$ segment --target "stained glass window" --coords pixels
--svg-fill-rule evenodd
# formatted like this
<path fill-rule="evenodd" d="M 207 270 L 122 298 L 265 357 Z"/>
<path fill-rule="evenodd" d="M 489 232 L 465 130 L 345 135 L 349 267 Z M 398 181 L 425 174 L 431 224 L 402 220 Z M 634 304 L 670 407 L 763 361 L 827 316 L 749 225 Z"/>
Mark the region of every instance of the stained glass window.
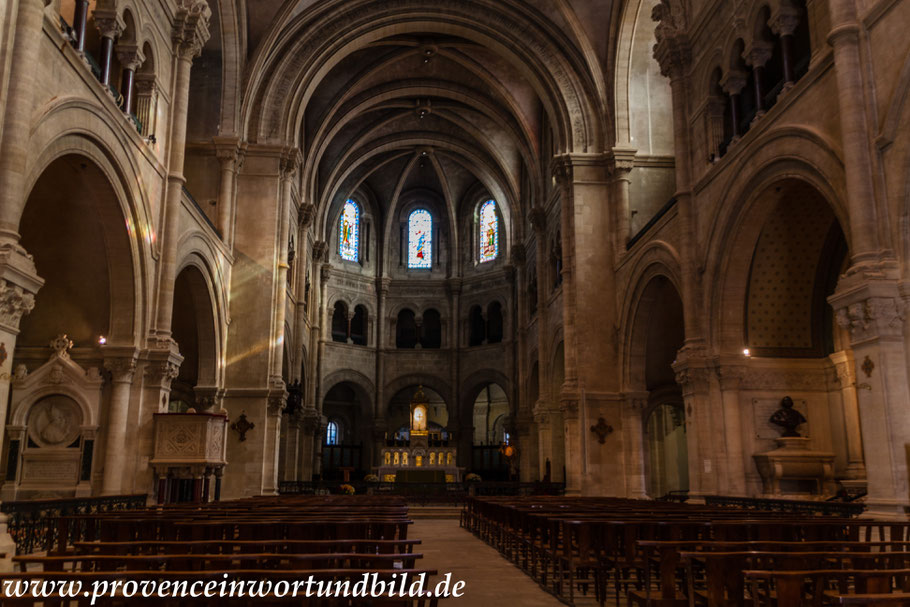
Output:
<path fill-rule="evenodd" d="M 332 421 L 327 424 L 326 431 L 326 445 L 338 445 L 338 426 L 336 422 Z"/>
<path fill-rule="evenodd" d="M 339 222 L 339 255 L 345 260 L 357 262 L 359 259 L 359 241 L 360 211 L 358 206 L 353 200 L 348 200 L 344 204 Z"/>
<path fill-rule="evenodd" d="M 408 268 L 432 268 L 432 225 L 433 221 L 430 212 L 424 209 L 418 209 L 411 213 L 408 220 Z"/>
<path fill-rule="evenodd" d="M 479 236 L 480 248 L 479 259 L 480 263 L 491 261 L 496 259 L 499 251 L 498 228 L 498 218 L 496 212 L 496 203 L 492 200 L 488 200 L 481 206 L 479 221 Z"/>

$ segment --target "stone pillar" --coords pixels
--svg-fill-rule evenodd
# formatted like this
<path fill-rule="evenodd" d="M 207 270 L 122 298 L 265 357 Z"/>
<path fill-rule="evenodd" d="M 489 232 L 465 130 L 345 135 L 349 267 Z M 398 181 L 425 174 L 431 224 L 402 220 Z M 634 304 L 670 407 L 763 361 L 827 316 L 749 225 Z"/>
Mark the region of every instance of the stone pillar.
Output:
<path fill-rule="evenodd" d="M 281 457 L 279 471 L 281 481 L 295 481 L 298 477 L 298 472 L 297 467 L 299 462 L 300 422 L 301 421 L 298 413 L 291 413 L 285 417 L 284 422 L 281 427 L 280 444 Z"/>
<path fill-rule="evenodd" d="M 779 36 L 781 41 L 782 65 L 785 83 L 782 92 L 786 92 L 793 87 L 795 79 L 793 60 L 793 48 L 794 34 L 799 23 L 800 17 L 799 10 L 793 6 L 782 2 L 775 10 L 771 17 L 770 26 L 773 32 Z"/>
<path fill-rule="evenodd" d="M 241 151 L 238 138 L 228 138 L 214 137 L 216 158 L 220 161 L 221 169 L 218 203 L 218 221 L 217 225 L 222 237 L 222 241 L 230 246 L 232 239 L 234 216 L 235 184 L 236 174 L 240 164 Z"/>
<path fill-rule="evenodd" d="M 82 55 L 85 51 L 85 43 L 87 19 L 89 4 L 89 0 L 75 0 L 73 27 L 75 42 L 74 49 Z"/>
<path fill-rule="evenodd" d="M 712 430 L 709 388 L 711 370 L 705 360 L 687 351 L 683 348 L 673 366 L 677 382 L 682 388 L 685 410 L 689 476 L 689 491 L 690 501 L 697 502 L 702 496 L 715 493 L 717 485 L 717 463 L 713 457 L 712 446 L 717 439 Z"/>
<path fill-rule="evenodd" d="M 140 65 L 144 62 L 145 58 L 140 48 L 135 44 L 118 44 L 116 48 L 117 56 L 123 68 L 122 76 L 121 91 L 123 97 L 122 110 L 128 115 L 133 114 L 134 100 L 134 88 L 135 74 Z"/>
<path fill-rule="evenodd" d="M 538 473 L 538 441 L 535 430 L 534 416 L 530 415 L 520 415 L 514 424 L 517 437 L 517 444 L 519 463 L 519 478 L 521 482 L 534 482 L 540 480 Z"/>
<path fill-rule="evenodd" d="M 888 230 L 887 225 L 878 226 L 873 178 L 874 174 L 870 149 L 872 130 L 867 121 L 868 114 L 864 88 L 863 75 L 867 71 L 861 58 L 860 37 L 861 27 L 857 18 L 855 0 L 828 0 L 832 28 L 827 41 L 833 48 L 841 130 L 841 140 L 846 181 L 847 203 L 850 223 L 848 232 L 850 236 L 849 249 L 853 266 L 873 265 L 878 262 L 880 250 L 878 229 Z M 855 271 L 855 266 L 848 273 Z"/>
<path fill-rule="evenodd" d="M 129 428 L 128 417 L 132 382 L 136 367 L 136 355 L 134 351 L 119 352 L 114 348 L 104 347 L 104 365 L 111 375 L 111 387 L 105 445 L 104 468 L 102 495 L 118 495 L 123 493 L 123 480 L 125 465 L 128 460 L 125 456 Z"/>
<path fill-rule="evenodd" d="M 563 261 L 562 273 L 563 327 L 565 354 L 565 380 L 559 395 L 564 430 L 567 494 L 579 494 L 584 484 L 588 491 L 617 495 L 626 493 L 621 461 L 606 456 L 611 449 L 621 449 L 621 439 L 610 436 L 611 446 L 592 445 L 590 428 L 602 417 L 613 428 L 621 428 L 620 374 L 614 370 L 619 368 L 618 338 L 613 328 L 618 323 L 615 297 L 603 297 L 615 292 L 615 274 L 613 260 L 616 245 L 612 237 L 616 232 L 611 211 L 610 188 L 606 159 L 599 155 L 574 154 L 557 157 L 554 164 L 554 175 L 562 191 L 561 222 Z"/>
<path fill-rule="evenodd" d="M 375 282 L 377 295 L 377 314 L 374 324 L 376 328 L 375 347 L 376 356 L 375 365 L 376 374 L 375 389 L 374 415 L 376 419 L 385 418 L 387 414 L 385 401 L 386 397 L 384 388 L 385 380 L 385 365 L 386 353 L 389 349 L 386 333 L 389 325 L 386 321 L 387 299 L 391 279 L 386 277 L 378 277 Z"/>
<path fill-rule="evenodd" d="M 726 460 L 723 464 L 724 472 L 720 481 L 720 491 L 723 495 L 746 496 L 746 461 L 751 465 L 751 453 L 745 453 L 742 425 L 742 407 L 740 399 L 740 389 L 745 371 L 742 367 L 726 365 L 717 368 L 721 397 L 721 410 L 719 415 L 714 416 L 714 427 L 723 433 L 722 445 Z"/>
<path fill-rule="evenodd" d="M 858 404 L 855 369 L 855 361 L 852 351 L 840 351 L 829 356 L 835 367 L 836 376 L 842 400 L 847 456 L 847 465 L 844 477 L 851 481 L 865 481 L 867 473 L 863 453 L 863 446 L 861 428 L 861 419 Z"/>
<path fill-rule="evenodd" d="M 756 107 L 756 120 L 765 114 L 766 110 L 764 99 L 765 92 L 763 80 L 766 62 L 772 57 L 773 45 L 767 41 L 761 40 L 754 40 L 750 48 L 745 51 L 743 55 L 748 65 L 752 66 L 752 75 L 754 83 Z"/>
<path fill-rule="evenodd" d="M 649 392 L 626 392 L 623 410 L 622 428 L 623 434 L 623 452 L 625 461 L 626 497 L 633 499 L 648 499 L 645 475 L 645 458 L 647 457 L 646 446 L 643 440 L 644 431 L 643 427 L 644 421 L 642 416 L 647 405 Z"/>
<path fill-rule="evenodd" d="M 278 495 L 278 464 L 280 456 L 280 440 L 282 413 L 287 403 L 287 393 L 284 382 L 280 380 L 270 384 L 265 418 L 266 424 L 264 437 L 262 495 Z"/>
<path fill-rule="evenodd" d="M 547 215 L 543 209 L 536 207 L 531 209 L 529 219 L 535 234 L 536 248 L 537 291 L 538 305 L 537 313 L 538 361 L 538 401 L 532 404 L 532 414 L 537 425 L 538 435 L 538 478 L 544 479 L 546 472 L 545 465 L 547 461 L 553 462 L 552 425 L 552 417 L 549 412 L 550 403 L 547 397 L 549 389 L 547 381 L 550 371 L 549 338 L 545 329 L 548 325 L 549 310 L 548 301 L 548 290 L 550 285 L 547 278 Z"/>
<path fill-rule="evenodd" d="M 32 114 L 36 107 L 37 79 L 38 71 L 33 68 L 39 57 L 39 47 L 44 37 L 42 33 L 44 10 L 50 0 L 19 0 L 14 29 L 16 37 L 12 48 L 7 100 L 3 115 L 4 123 L 0 148 L 0 245 L 11 243 L 15 244 L 19 242 L 18 226 L 27 198 L 25 190 L 26 162 L 29 145 Z"/>
<path fill-rule="evenodd" d="M 299 474 L 299 479 L 303 481 L 310 481 L 313 477 L 315 466 L 315 441 L 320 425 L 320 416 L 315 409 L 310 408 L 305 410 L 302 416 L 299 455 L 300 458 L 298 466 Z"/>
<path fill-rule="evenodd" d="M 868 485 L 867 505 L 871 516 L 905 517 L 904 508 L 910 501 L 910 487 L 907 461 L 910 442 L 910 417 L 905 410 L 910 399 L 908 385 L 907 354 L 904 335 L 905 294 L 899 292 L 896 279 L 870 279 L 857 273 L 841 278 L 837 291 L 828 301 L 836 311 L 837 324 L 849 330 L 855 363 L 856 393 L 860 415 Z"/>
<path fill-rule="evenodd" d="M 546 479 L 546 462 L 553 462 L 552 445 L 552 439 L 551 416 L 545 401 L 539 399 L 533 410 L 534 420 L 537 426 L 538 447 L 537 449 L 538 459 L 537 463 L 539 476 L 540 480 L 547 480 L 552 481 L 552 468 L 550 478 Z"/>
<path fill-rule="evenodd" d="M 615 222 L 616 232 L 614 239 L 616 246 L 616 258 L 618 259 L 626 254 L 626 245 L 632 236 L 631 229 L 630 189 L 631 183 L 631 173 L 634 167 L 634 160 L 637 150 L 633 148 L 614 147 L 612 151 L 612 165 L 614 192 L 617 201 Z"/>
<path fill-rule="evenodd" d="M 136 114 L 139 119 L 141 126 L 140 134 L 144 137 L 149 137 L 156 134 L 157 122 L 157 87 L 154 74 L 137 74 L 134 79 L 134 92 L 136 100 Z"/>
<path fill-rule="evenodd" d="M 99 60 L 101 71 L 99 80 L 103 86 L 107 87 L 111 86 L 111 72 L 115 41 L 123 32 L 125 25 L 122 19 L 114 8 L 97 8 L 93 13 L 93 19 L 101 37 L 101 47 Z"/>
<path fill-rule="evenodd" d="M 170 338 L 173 307 L 174 283 L 176 278 L 178 223 L 183 189 L 185 182 L 183 171 L 184 167 L 190 76 L 193 58 L 200 54 L 203 46 L 209 37 L 208 24 L 211 12 L 205 0 L 178 0 L 172 39 L 175 45 L 176 67 L 170 125 L 168 172 L 165 206 L 165 217 L 161 243 L 161 254 L 158 290 L 156 334 L 163 338 Z"/>
<path fill-rule="evenodd" d="M 736 142 L 741 138 L 742 134 L 740 130 L 740 121 L 742 118 L 740 111 L 741 92 L 746 83 L 746 74 L 738 70 L 729 70 L 723 76 L 720 83 L 722 88 L 730 96 L 732 127 L 732 131 L 733 137 L 730 145 Z"/>
<path fill-rule="evenodd" d="M 288 248 L 290 228 L 290 211 L 292 200 L 293 177 L 296 175 L 300 160 L 298 151 L 295 149 L 286 151 L 281 160 L 281 178 L 280 193 L 281 199 L 279 204 L 277 234 L 278 241 L 276 249 L 277 257 L 277 270 L 274 287 L 273 306 L 274 319 L 273 324 L 272 349 L 270 365 L 270 381 L 279 381 L 282 376 L 282 366 L 285 329 L 287 282 L 287 273 L 289 269 L 288 254 Z"/>
<path fill-rule="evenodd" d="M 11 244 L 0 244 L 0 419 L 6 420 L 9 404 L 12 357 L 15 350 L 21 318 L 34 308 L 36 294 L 45 282 L 38 276 L 33 260 L 18 246 Z M 9 572 L 13 571 L 12 558 L 16 552 L 15 544 L 7 530 L 7 515 L 0 511 L 0 554 L 6 555 L 0 560 L 0 572 Z M 6 440 L 0 440 L 0 449 L 6 450 Z"/>

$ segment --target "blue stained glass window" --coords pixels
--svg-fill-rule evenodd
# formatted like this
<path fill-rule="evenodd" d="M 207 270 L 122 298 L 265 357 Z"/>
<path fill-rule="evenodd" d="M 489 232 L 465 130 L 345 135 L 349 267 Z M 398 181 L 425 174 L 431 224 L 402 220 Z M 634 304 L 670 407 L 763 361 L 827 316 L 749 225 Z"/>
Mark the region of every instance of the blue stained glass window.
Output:
<path fill-rule="evenodd" d="M 326 431 L 326 445 L 338 445 L 338 426 L 336 422 L 332 421 L 327 424 Z"/>
<path fill-rule="evenodd" d="M 497 258 L 499 250 L 498 218 L 496 212 L 496 203 L 492 200 L 488 200 L 481 206 L 479 221 L 479 238 L 480 246 L 479 259 L 480 263 L 491 261 Z"/>
<path fill-rule="evenodd" d="M 358 205 L 350 199 L 344 204 L 339 221 L 339 254 L 343 259 L 355 262 L 359 260 L 359 241 L 360 211 Z"/>
<path fill-rule="evenodd" d="M 432 225 L 433 221 L 430 212 L 424 209 L 417 209 L 410 214 L 408 221 L 408 268 L 427 269 L 432 268 Z"/>

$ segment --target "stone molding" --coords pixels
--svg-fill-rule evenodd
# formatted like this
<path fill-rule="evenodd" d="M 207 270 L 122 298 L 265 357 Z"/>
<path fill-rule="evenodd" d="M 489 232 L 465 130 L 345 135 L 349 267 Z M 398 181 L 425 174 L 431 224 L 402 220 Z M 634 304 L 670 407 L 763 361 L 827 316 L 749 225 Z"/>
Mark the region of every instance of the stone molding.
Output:
<path fill-rule="evenodd" d="M 177 0 L 177 7 L 172 34 L 172 41 L 174 45 L 174 49 L 179 58 L 191 60 L 201 54 L 203 47 L 210 37 L 209 22 L 211 15 L 211 10 L 205 0 Z"/>

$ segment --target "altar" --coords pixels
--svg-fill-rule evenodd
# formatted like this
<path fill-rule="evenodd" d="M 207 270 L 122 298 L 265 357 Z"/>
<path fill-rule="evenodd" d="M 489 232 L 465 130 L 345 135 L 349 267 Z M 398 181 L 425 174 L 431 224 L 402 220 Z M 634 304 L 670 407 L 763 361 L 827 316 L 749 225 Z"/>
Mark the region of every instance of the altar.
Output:
<path fill-rule="evenodd" d="M 388 441 L 381 453 L 381 465 L 375 470 L 382 482 L 413 482 L 422 483 L 445 482 L 461 482 L 461 471 L 456 465 L 456 446 L 450 446 L 450 441 L 439 433 L 429 433 L 427 418 L 427 399 L 421 386 L 411 399 L 408 438 L 404 441 Z"/>

